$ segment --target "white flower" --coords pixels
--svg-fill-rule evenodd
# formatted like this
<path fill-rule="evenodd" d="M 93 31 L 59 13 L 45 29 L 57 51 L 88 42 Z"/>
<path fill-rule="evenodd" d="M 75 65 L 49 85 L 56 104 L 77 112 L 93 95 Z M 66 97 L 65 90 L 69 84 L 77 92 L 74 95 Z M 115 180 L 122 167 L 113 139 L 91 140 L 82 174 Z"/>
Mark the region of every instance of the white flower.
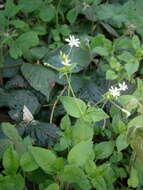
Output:
<path fill-rule="evenodd" d="M 71 35 L 70 34 L 69 39 L 65 39 L 66 42 L 68 42 L 68 44 L 72 49 L 73 46 L 78 47 L 79 47 L 80 42 L 78 38 L 77 39 L 73 36 Z"/>
<path fill-rule="evenodd" d="M 123 84 L 119 83 L 119 87 L 120 91 L 124 91 L 128 89 L 128 86 L 124 83 L 126 82 L 121 83 Z"/>
<path fill-rule="evenodd" d="M 61 63 L 66 66 L 70 66 L 72 64 L 68 64 L 72 61 L 69 59 L 67 59 L 61 62 Z"/>
<path fill-rule="evenodd" d="M 120 89 L 119 89 L 116 87 L 111 86 L 111 89 L 110 87 L 109 91 L 113 97 L 117 97 L 120 96 Z"/>
<path fill-rule="evenodd" d="M 61 63 L 66 66 L 70 66 L 71 64 L 70 65 L 71 60 L 69 59 L 68 55 L 64 54 L 61 50 L 60 52 L 60 55 Z"/>

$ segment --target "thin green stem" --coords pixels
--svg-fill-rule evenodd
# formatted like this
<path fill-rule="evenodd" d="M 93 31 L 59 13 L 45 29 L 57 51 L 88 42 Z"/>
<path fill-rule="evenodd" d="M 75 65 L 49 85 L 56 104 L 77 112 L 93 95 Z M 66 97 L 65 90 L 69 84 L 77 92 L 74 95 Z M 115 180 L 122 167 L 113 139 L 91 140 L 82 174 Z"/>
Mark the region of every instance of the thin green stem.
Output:
<path fill-rule="evenodd" d="M 60 26 L 59 25 L 59 10 L 61 2 L 61 0 L 59 0 L 58 5 L 57 3 L 56 14 L 56 27 Z"/>
<path fill-rule="evenodd" d="M 69 79 L 67 74 L 66 73 L 66 77 L 68 84 L 68 85 L 73 97 L 76 98 L 75 94 L 73 90 Z M 78 104 L 76 100 L 75 102 L 82 116 L 83 114 L 83 113 L 81 109 L 79 104 Z"/>

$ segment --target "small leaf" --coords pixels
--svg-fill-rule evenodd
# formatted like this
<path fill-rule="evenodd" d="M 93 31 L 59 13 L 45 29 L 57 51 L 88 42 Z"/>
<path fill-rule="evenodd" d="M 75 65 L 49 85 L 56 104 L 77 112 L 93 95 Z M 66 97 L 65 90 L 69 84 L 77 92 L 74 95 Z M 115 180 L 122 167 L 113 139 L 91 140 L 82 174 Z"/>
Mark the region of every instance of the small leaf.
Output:
<path fill-rule="evenodd" d="M 116 144 L 118 152 L 119 152 L 125 149 L 126 147 L 127 149 L 128 144 L 126 140 L 126 135 L 125 134 L 121 134 L 117 137 L 116 142 Z"/>
<path fill-rule="evenodd" d="M 53 5 L 48 5 L 48 6 L 41 9 L 40 10 L 39 17 L 40 17 L 42 21 L 47 22 L 49 22 L 54 18 L 55 14 L 55 10 Z"/>
<path fill-rule="evenodd" d="M 19 166 L 19 157 L 17 153 L 13 148 L 11 145 L 4 153 L 3 158 L 3 165 L 5 170 L 7 174 L 16 174 L 17 171 Z"/>
<path fill-rule="evenodd" d="M 133 35 L 132 42 L 133 47 L 136 51 L 139 47 L 140 49 L 140 41 L 138 36 L 136 34 L 134 37 Z"/>
<path fill-rule="evenodd" d="M 19 134 L 18 133 L 18 132 L 14 126 L 9 123 L 3 123 L 2 125 L 2 129 L 4 133 L 10 140 L 15 141 L 21 141 L 22 140 Z"/>
<path fill-rule="evenodd" d="M 102 142 L 100 143 L 95 145 L 95 150 L 94 148 L 95 154 L 96 159 L 103 159 L 108 157 L 113 153 L 114 147 L 114 142 L 110 141 L 104 141 L 106 142 Z"/>
<path fill-rule="evenodd" d="M 137 62 L 138 63 L 132 62 L 134 63 L 129 63 L 125 64 L 125 68 L 128 75 L 130 76 L 135 73 L 138 69 L 139 67 L 139 63 Z"/>
<path fill-rule="evenodd" d="M 132 167 L 131 169 L 130 178 L 128 180 L 128 185 L 133 188 L 134 188 L 138 187 L 139 183 L 139 179 L 137 170 L 136 169 Z"/>
<path fill-rule="evenodd" d="M 117 79 L 118 75 L 112 70 L 108 70 L 106 73 L 106 79 L 109 80 L 113 80 Z"/>
<path fill-rule="evenodd" d="M 92 142 L 90 141 L 83 141 L 79 143 L 74 146 L 70 151 L 68 155 L 68 161 L 70 164 L 74 164 L 78 166 L 84 166 L 84 165 L 88 160 L 90 157 L 92 153 Z"/>
<path fill-rule="evenodd" d="M 43 190 L 59 190 L 60 188 L 58 184 L 54 183 L 52 184 L 51 184 L 46 188 Z"/>
<path fill-rule="evenodd" d="M 73 9 L 71 9 L 67 14 L 67 20 L 71 23 L 69 24 L 73 24 L 75 22 L 78 15 L 77 9 L 75 8 Z"/>
<path fill-rule="evenodd" d="M 68 114 L 74 117 L 78 118 L 82 117 L 86 110 L 86 104 L 81 100 L 77 98 L 67 96 L 63 96 L 61 97 L 60 98 L 60 99 L 64 107 Z"/>
<path fill-rule="evenodd" d="M 56 157 L 53 152 L 47 149 L 42 148 L 38 147 L 29 147 L 29 149 L 36 162 L 44 171 L 48 172 L 48 173 L 53 171 L 54 167 L 54 162 L 55 164 Z"/>
<path fill-rule="evenodd" d="M 88 122 L 96 122 L 100 121 L 104 119 L 107 119 L 109 117 L 102 109 L 98 108 L 98 109 L 94 107 L 89 107 L 86 112 L 84 116 L 84 120 L 86 120 Z"/>

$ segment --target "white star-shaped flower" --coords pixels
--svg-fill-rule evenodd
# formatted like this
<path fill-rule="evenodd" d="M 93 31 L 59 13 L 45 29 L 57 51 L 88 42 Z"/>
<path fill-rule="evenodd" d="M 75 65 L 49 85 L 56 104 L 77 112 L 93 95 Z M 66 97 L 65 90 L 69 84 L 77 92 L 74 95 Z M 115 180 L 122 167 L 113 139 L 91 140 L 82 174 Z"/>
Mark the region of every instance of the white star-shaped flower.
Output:
<path fill-rule="evenodd" d="M 70 65 L 71 60 L 69 59 L 68 55 L 67 55 L 61 51 L 60 50 L 60 55 L 61 63 L 66 66 L 70 66 L 71 64 Z"/>
<path fill-rule="evenodd" d="M 80 42 L 78 38 L 77 39 L 73 36 L 71 35 L 70 34 L 69 39 L 65 39 L 66 42 L 68 42 L 68 44 L 72 49 L 73 46 L 78 47 L 79 47 Z"/>
<path fill-rule="evenodd" d="M 111 89 L 110 87 L 109 91 L 113 97 L 117 97 L 120 96 L 120 89 L 119 89 L 116 87 L 111 86 Z"/>
<path fill-rule="evenodd" d="M 124 91 L 128 89 L 128 86 L 124 83 L 126 82 L 121 83 L 123 84 L 119 83 L 119 87 L 120 91 Z"/>

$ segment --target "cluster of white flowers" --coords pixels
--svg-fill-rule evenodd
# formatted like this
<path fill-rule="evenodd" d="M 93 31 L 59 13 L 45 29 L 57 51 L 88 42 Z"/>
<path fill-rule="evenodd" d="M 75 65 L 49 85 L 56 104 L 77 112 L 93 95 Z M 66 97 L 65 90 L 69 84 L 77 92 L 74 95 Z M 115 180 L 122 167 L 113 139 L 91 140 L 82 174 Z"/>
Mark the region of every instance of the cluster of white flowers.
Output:
<path fill-rule="evenodd" d="M 123 84 L 119 83 L 119 88 L 117 87 L 110 86 L 112 87 L 109 89 L 110 94 L 114 97 L 116 97 L 120 96 L 122 90 L 123 91 L 124 91 L 128 89 L 128 86 L 124 83 L 126 82 L 121 83 Z"/>

